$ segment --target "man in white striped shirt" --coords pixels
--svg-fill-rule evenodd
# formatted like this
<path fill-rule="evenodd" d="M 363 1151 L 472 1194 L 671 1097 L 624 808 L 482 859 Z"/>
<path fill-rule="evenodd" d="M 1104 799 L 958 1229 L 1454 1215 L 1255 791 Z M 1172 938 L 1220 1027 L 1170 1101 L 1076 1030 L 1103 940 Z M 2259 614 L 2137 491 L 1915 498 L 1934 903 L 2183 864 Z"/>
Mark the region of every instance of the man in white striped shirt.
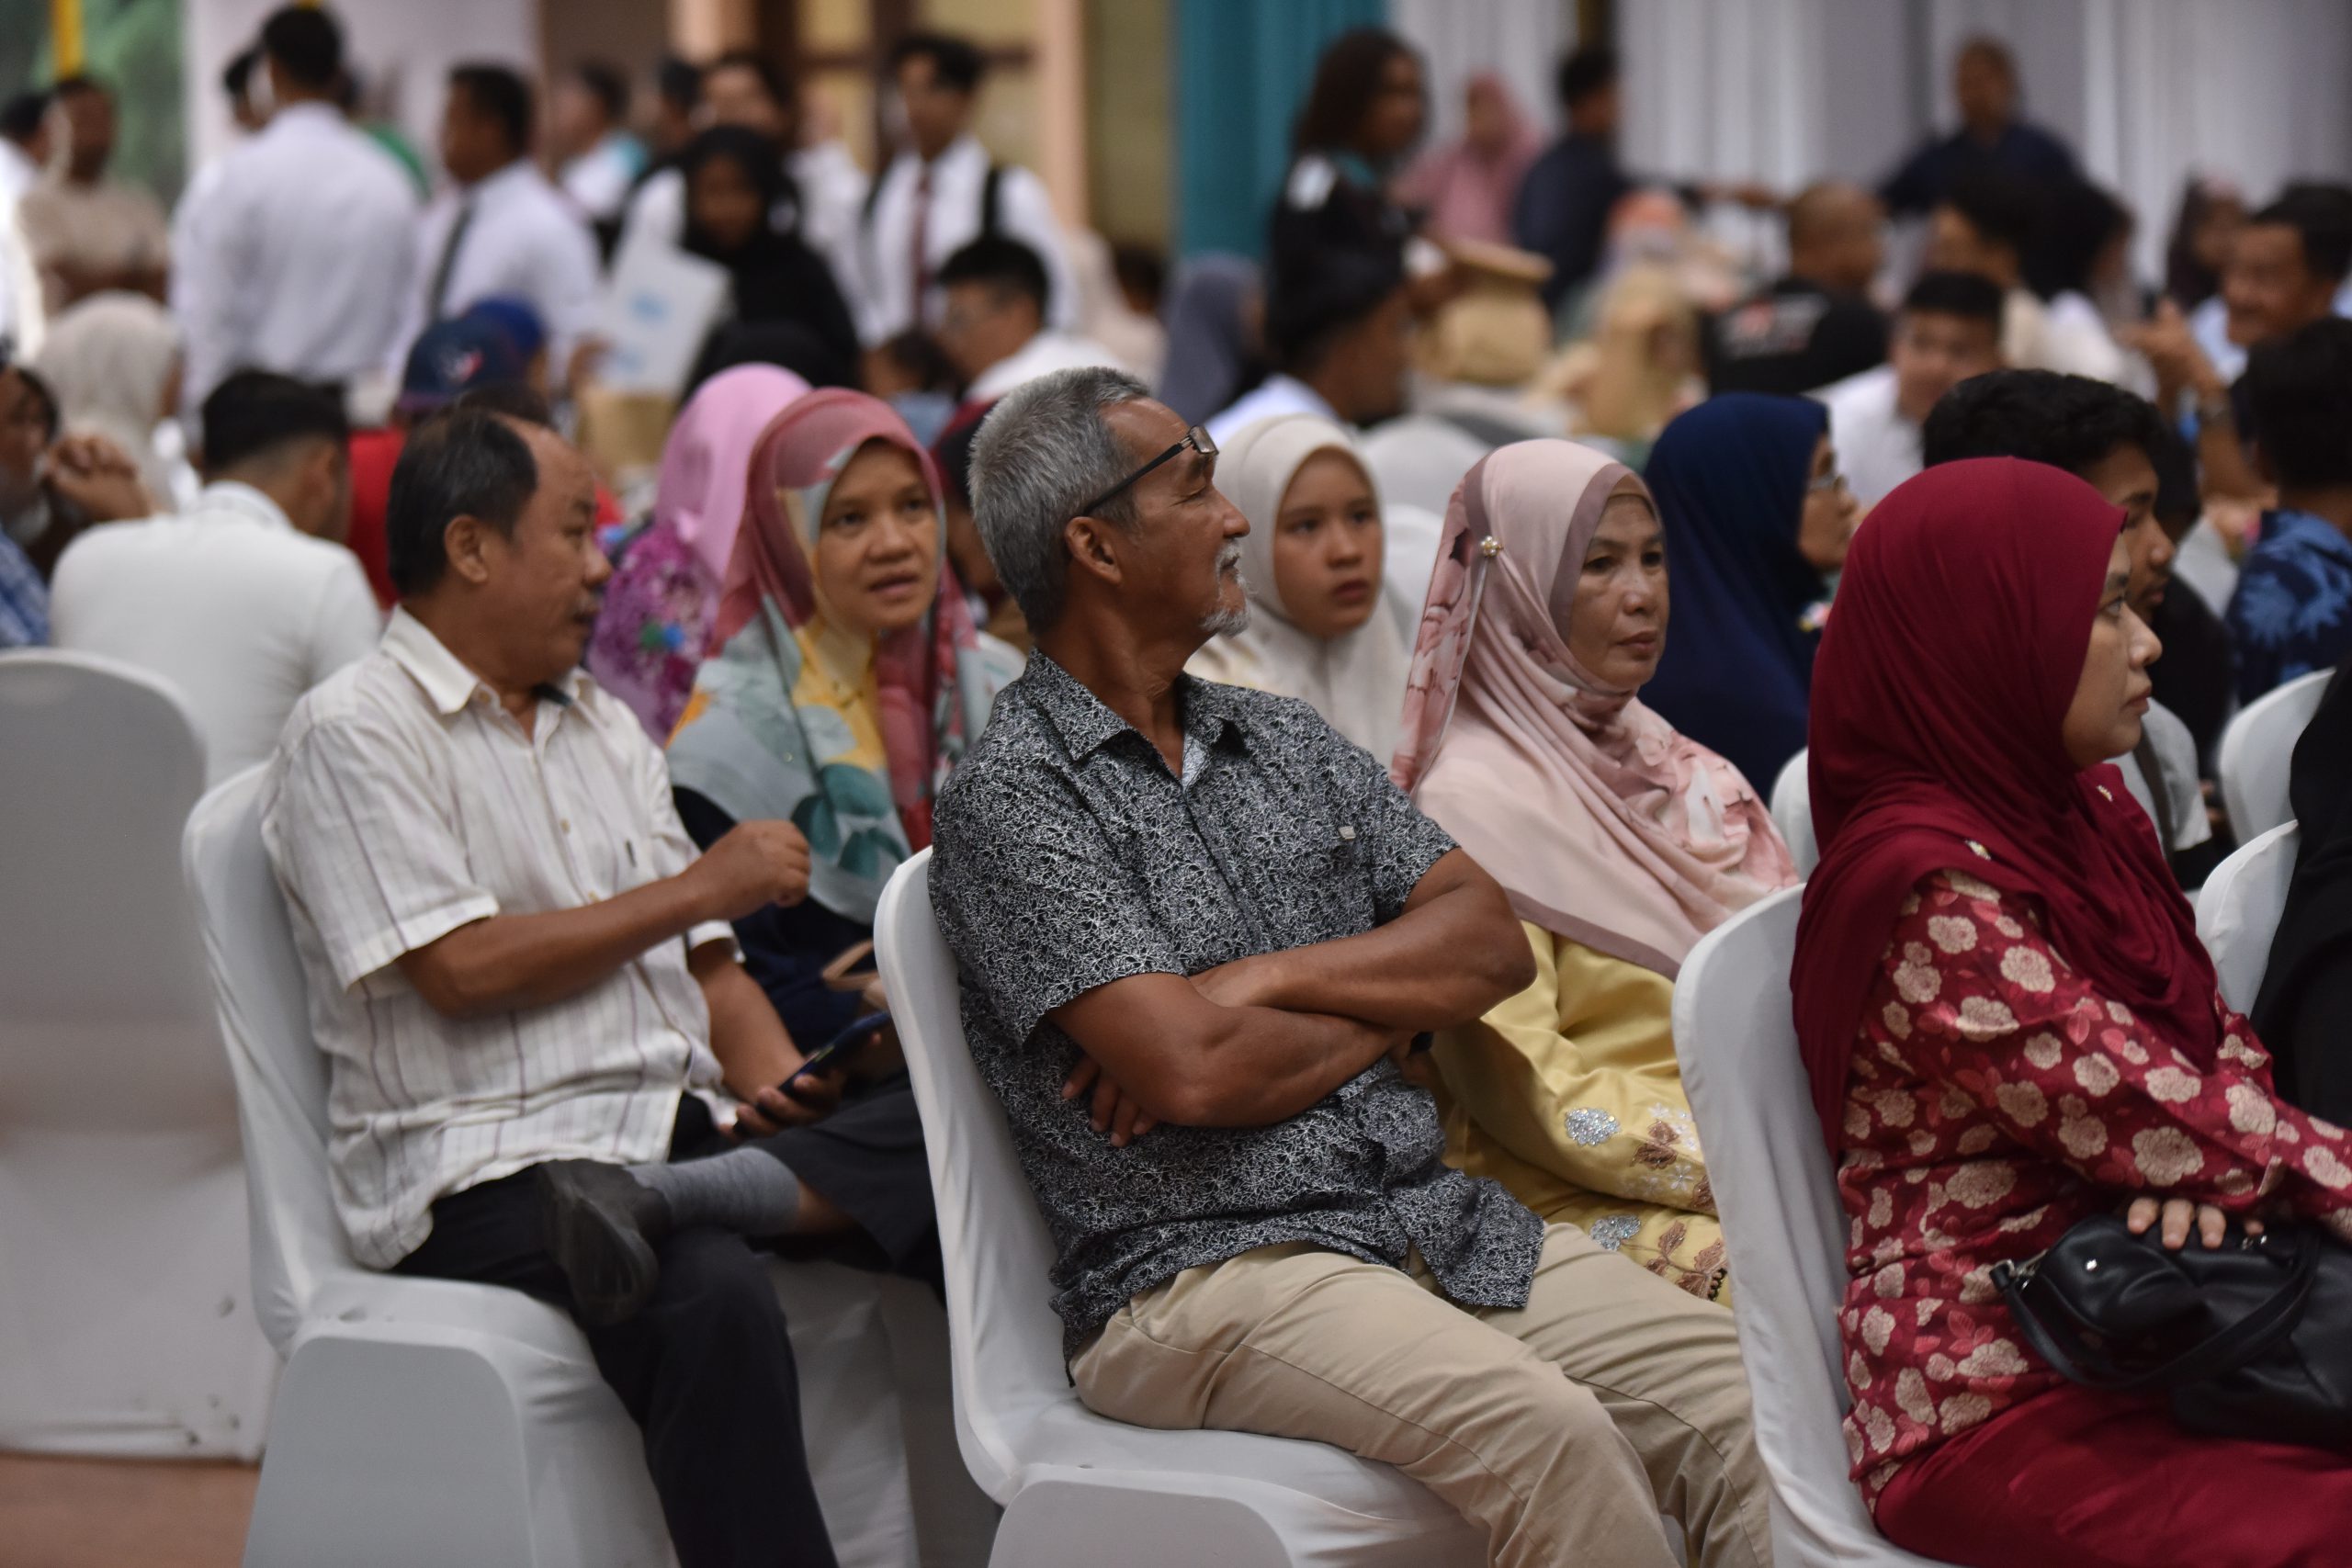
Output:
<path fill-rule="evenodd" d="M 815 1135 L 837 1082 L 785 1084 L 803 1061 L 766 997 L 740 964 L 728 920 L 806 896 L 808 846 L 788 823 L 745 822 L 698 859 L 673 810 L 665 766 L 631 714 L 577 668 L 610 570 L 594 543 L 594 480 L 585 461 L 548 429 L 478 410 L 459 410 L 414 432 L 393 479 L 387 517 L 391 572 L 402 600 L 378 651 L 312 690 L 289 718 L 264 795 L 264 831 L 310 980 L 312 1029 L 329 1060 L 334 1195 L 356 1257 L 370 1267 L 508 1285 L 565 1307 L 583 1326 L 603 1373 L 646 1431 L 649 1462 L 682 1565 L 834 1562 L 804 1461 L 795 1375 L 781 1311 L 750 1238 L 840 1232 L 842 1213 L 793 1174 L 791 1139 Z M 769 1137 L 738 1145 L 728 1127 Z"/>

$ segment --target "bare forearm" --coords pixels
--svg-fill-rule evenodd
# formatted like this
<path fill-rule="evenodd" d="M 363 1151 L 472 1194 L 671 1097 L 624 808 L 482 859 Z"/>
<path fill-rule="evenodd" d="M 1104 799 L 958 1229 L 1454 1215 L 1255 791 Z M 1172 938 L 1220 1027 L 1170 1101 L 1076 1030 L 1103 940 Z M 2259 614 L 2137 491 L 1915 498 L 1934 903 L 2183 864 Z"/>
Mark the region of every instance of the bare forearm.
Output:
<path fill-rule="evenodd" d="M 696 949 L 690 960 L 709 1011 L 711 1049 L 721 1066 L 724 1083 L 741 1097 L 752 1097 L 762 1088 L 779 1084 L 799 1066 L 802 1055 L 772 1003 L 755 980 L 723 944 L 714 943 Z"/>
<path fill-rule="evenodd" d="M 1479 1017 L 1495 1004 L 1524 988 L 1532 977 L 1531 957 L 1519 924 L 1500 893 L 1482 878 L 1435 895 L 1385 925 L 1337 941 L 1259 955 L 1227 966 L 1238 985 L 1229 998 L 1220 998 L 1217 981 L 1202 976 L 1213 999 L 1232 999 L 1299 1012 L 1338 1014 L 1385 1030 L 1409 1033 L 1445 1028 Z"/>
<path fill-rule="evenodd" d="M 460 928 L 401 960 L 403 970 L 435 1010 L 449 1017 L 470 1016 L 552 1004 L 588 989 L 660 943 L 678 939 L 707 916 L 704 900 L 687 875 L 648 884 L 601 902 L 569 909 L 522 915 L 498 915 Z"/>
<path fill-rule="evenodd" d="M 1261 1126 L 1282 1122 L 1316 1105 L 1393 1049 L 1399 1035 L 1348 1017 L 1255 1007 L 1224 1010 L 1223 1025 L 1163 1092 L 1163 1105 L 1144 1104 L 1160 1120 L 1175 1124 L 1211 1126 Z"/>

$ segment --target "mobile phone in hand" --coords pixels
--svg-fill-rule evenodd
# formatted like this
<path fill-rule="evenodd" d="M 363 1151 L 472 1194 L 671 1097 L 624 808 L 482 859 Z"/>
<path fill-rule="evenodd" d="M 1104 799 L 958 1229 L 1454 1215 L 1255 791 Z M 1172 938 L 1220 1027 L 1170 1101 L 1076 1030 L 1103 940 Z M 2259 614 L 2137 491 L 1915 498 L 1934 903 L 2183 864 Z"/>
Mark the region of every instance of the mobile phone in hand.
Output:
<path fill-rule="evenodd" d="M 875 1037 L 890 1021 L 888 1012 L 876 1012 L 857 1019 L 824 1044 L 806 1057 L 801 1065 L 778 1086 L 779 1092 L 789 1094 L 793 1084 L 803 1077 L 827 1070 L 836 1059 L 862 1046 Z"/>

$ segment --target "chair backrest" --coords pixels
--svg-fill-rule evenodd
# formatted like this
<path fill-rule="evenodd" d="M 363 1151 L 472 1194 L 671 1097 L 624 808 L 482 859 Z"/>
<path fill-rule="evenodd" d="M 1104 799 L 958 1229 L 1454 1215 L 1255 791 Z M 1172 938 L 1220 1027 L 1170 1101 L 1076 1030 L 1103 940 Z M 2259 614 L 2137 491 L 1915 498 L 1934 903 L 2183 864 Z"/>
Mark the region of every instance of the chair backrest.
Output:
<path fill-rule="evenodd" d="M 927 878 L 931 852 L 925 849 L 897 870 L 879 901 L 875 926 L 877 955 L 921 1113 L 933 1179 L 944 1269 L 958 1443 L 976 1482 L 1001 1503 L 1010 1502 L 1020 1469 L 1019 1433 L 1042 1409 L 1071 1397 L 1061 1353 L 1060 1322 L 1051 1309 L 1048 1276 L 1056 1252 L 1020 1166 L 1000 1102 L 972 1062 L 962 1024 L 956 964 L 934 919 Z"/>
<path fill-rule="evenodd" d="M 1411 414 L 1385 422 L 1363 438 L 1362 445 L 1385 505 L 1401 503 L 1423 508 L 1442 517 L 1460 479 L 1492 448 L 1451 421 L 1431 414 Z"/>
<path fill-rule="evenodd" d="M 2290 822 L 2265 832 L 2239 848 L 2212 871 L 2197 898 L 2198 930 L 2214 963 L 2222 997 L 2231 1008 L 2243 1013 L 2250 1010 L 2260 990 L 2277 928 L 2283 912 L 2300 851 L 2299 825 Z"/>
<path fill-rule="evenodd" d="M 1808 876 L 1819 860 L 1819 849 L 1813 825 L 1809 789 L 1808 751 L 1801 749 L 1782 768 L 1772 785 L 1769 804 L 1771 817 L 1789 848 L 1800 877 Z"/>
<path fill-rule="evenodd" d="M 1847 1475 L 1849 1460 L 1839 1427 L 1847 1404 L 1836 1318 L 1849 1278 L 1844 1258 L 1848 1232 L 1794 1032 L 1790 983 L 1802 889 L 1792 887 L 1749 908 L 1706 936 L 1685 959 L 1674 990 L 1673 1030 L 1682 1077 L 1699 1127 L 1737 1284 L 1734 1309 L 1752 1391 L 1758 1445 L 1792 1522 L 1831 1561 L 1885 1561 L 1887 1551 Z"/>
<path fill-rule="evenodd" d="M 183 849 L 183 873 L 198 906 L 205 954 L 235 1083 L 246 1162 L 255 1310 L 267 1337 L 284 1354 L 321 1285 L 331 1276 L 359 1271 L 333 1204 L 327 1153 L 327 1063 L 311 1033 L 305 978 L 285 906 L 263 842 L 259 819 L 265 764 L 243 771 L 206 795 L 188 820 Z"/>
<path fill-rule="evenodd" d="M 0 800 L 7 804 L 0 842 L 0 1100 L 10 1125 L 228 1127 L 234 1113 L 232 1092 L 214 1027 L 194 914 L 174 874 L 180 832 L 203 786 L 204 762 L 200 734 L 181 696 L 164 682 L 115 660 L 42 649 L 0 654 Z"/>
<path fill-rule="evenodd" d="M 2236 838 L 2245 844 L 2291 818 L 2289 788 L 2294 747 L 2318 706 L 2334 671 L 2320 671 L 2284 683 L 2244 708 L 2224 729 L 2219 747 L 2217 769 L 2222 801 Z"/>

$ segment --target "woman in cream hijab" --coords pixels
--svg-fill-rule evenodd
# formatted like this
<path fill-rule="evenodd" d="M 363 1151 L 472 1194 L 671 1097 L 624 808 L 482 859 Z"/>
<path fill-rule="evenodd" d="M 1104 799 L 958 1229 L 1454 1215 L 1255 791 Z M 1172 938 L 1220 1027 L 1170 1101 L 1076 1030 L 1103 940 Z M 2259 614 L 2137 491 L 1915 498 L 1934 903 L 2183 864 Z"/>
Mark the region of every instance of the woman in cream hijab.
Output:
<path fill-rule="evenodd" d="M 1225 445 L 1217 464 L 1216 485 L 1243 513 L 1251 525 L 1242 543 L 1242 570 L 1252 610 L 1249 626 L 1238 634 L 1214 638 L 1187 666 L 1194 676 L 1303 699 L 1351 741 L 1384 759 L 1397 744 L 1415 607 L 1385 586 L 1384 529 L 1377 490 L 1361 447 L 1341 426 L 1316 415 L 1287 413 L 1248 425 Z"/>
<path fill-rule="evenodd" d="M 1473 1174 L 1494 1177 L 1546 1220 L 1567 1223 L 1696 1295 L 1724 1300 L 1727 1266 L 1702 1153 L 1679 1075 L 1669 1021 L 1674 976 L 1691 945 L 1732 913 L 1796 879 L 1790 856 L 1755 791 L 1729 762 L 1679 733 L 1639 700 L 1669 631 L 1665 540 L 1650 492 L 1628 468 L 1587 447 L 1548 439 L 1500 447 L 1472 468 L 1453 501 L 1419 631 L 1393 777 L 1505 886 L 1536 958 L 1537 981 L 1476 1023 L 1443 1033 L 1434 1054 L 1448 1104 L 1449 1160 Z"/>

